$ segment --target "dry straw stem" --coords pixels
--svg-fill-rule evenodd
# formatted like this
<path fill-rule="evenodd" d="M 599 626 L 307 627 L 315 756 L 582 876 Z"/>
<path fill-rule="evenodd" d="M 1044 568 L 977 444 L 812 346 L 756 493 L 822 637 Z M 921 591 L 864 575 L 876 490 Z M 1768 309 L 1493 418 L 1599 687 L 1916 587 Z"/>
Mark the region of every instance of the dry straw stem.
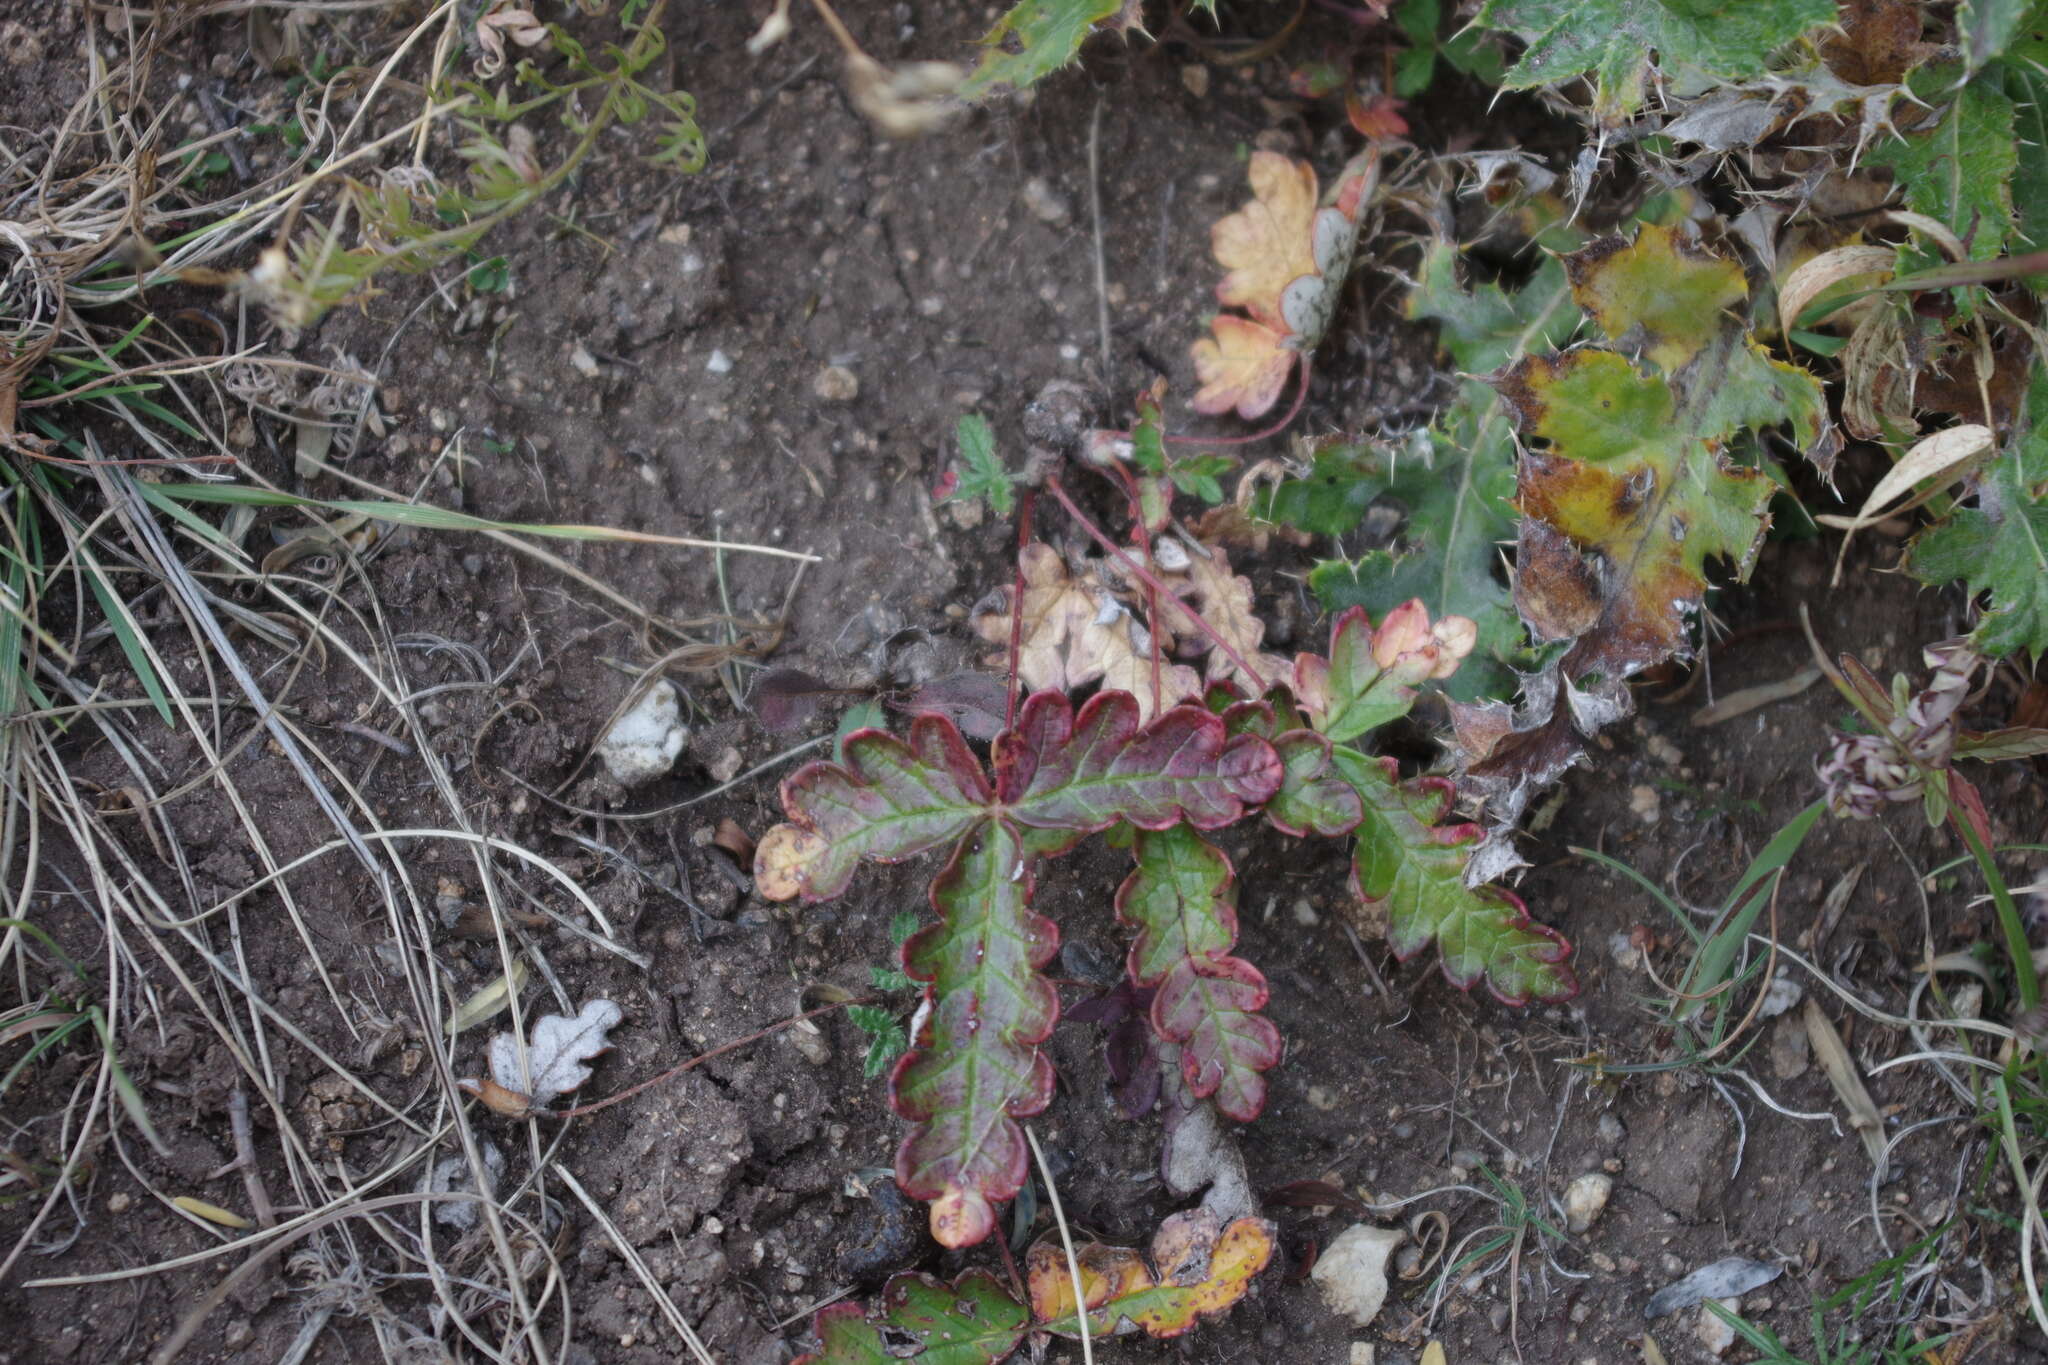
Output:
<path fill-rule="evenodd" d="M 558 1359 L 574 1328 L 542 1226 L 555 1154 L 531 1128 L 529 1177 L 490 1196 L 378 1193 L 419 1184 L 452 1140 L 482 1190 L 484 1165 L 440 1024 L 460 993 L 441 965 L 431 889 L 416 884 L 409 848 L 427 839 L 468 849 L 505 973 L 530 962 L 552 980 L 542 945 L 512 939 L 508 868 L 555 885 L 583 914 L 561 921 L 608 951 L 645 966 L 583 889 L 540 854 L 477 827 L 417 711 L 435 691 L 499 683 L 527 652 L 499 671 L 475 648 L 395 634 L 354 549 L 338 543 L 334 581 L 255 569 L 231 538 L 104 457 L 80 424 L 101 421 L 197 481 L 215 476 L 195 466 L 227 456 L 228 372 L 252 364 L 282 375 L 315 368 L 271 357 L 217 322 L 218 352 L 194 355 L 171 332 L 122 335 L 89 318 L 159 282 L 198 277 L 269 239 L 345 173 L 410 140 L 417 150 L 462 100 L 391 110 L 402 62 L 459 40 L 457 5 L 442 3 L 375 64 L 366 85 L 331 81 L 293 111 L 308 138 L 296 161 L 214 203 L 190 203 L 197 155 L 150 178 L 147 157 L 165 123 L 146 103 L 163 78 L 156 52 L 197 19 L 254 8 L 243 3 L 110 10 L 112 39 L 93 32 L 89 89 L 44 145 L 0 159 L 0 194 L 12 207 L 0 244 L 20 262 L 0 296 L 10 475 L 61 454 L 56 442 L 15 433 L 13 419 L 31 412 L 84 444 L 84 478 L 106 505 L 91 522 L 25 483 L 0 504 L 0 544 L 37 574 L 4 596 L 0 633 L 12 628 L 21 657 L 1 660 L 8 714 L 0 736 L 0 871 L 12 922 L 0 939 L 0 975 L 30 1009 L 50 964 L 35 954 L 36 916 L 84 906 L 96 944 L 104 1046 L 62 1103 L 59 1167 L 0 1261 L 3 1276 L 34 1246 L 64 1245 L 87 1228 L 90 1156 L 108 1143 L 144 1190 L 170 1207 L 182 1198 L 131 1161 L 123 1127 L 149 1134 L 149 1103 L 119 1064 L 134 1034 L 186 1018 L 226 1066 L 218 1081 L 267 1121 L 234 1127 L 248 1207 L 261 1226 L 190 1255 L 105 1274 L 41 1278 L 35 1289 L 189 1271 L 222 1256 L 245 1261 L 165 1342 L 158 1359 L 173 1358 L 223 1295 L 289 1246 L 296 1268 L 320 1286 L 290 1356 L 305 1355 L 337 1312 L 364 1313 L 387 1359 L 424 1348 L 497 1359 Z M 335 853 L 359 882 L 397 988 L 377 1019 L 351 993 L 307 887 Z M 287 1097 L 286 1073 L 308 1058 L 392 1138 L 375 1169 L 347 1173 L 311 1143 Z M 306 668 L 339 664 L 377 707 L 380 748 L 365 769 L 321 748 L 292 703 Z M 291 928 L 318 992 L 313 1008 L 350 1046 L 329 1051 L 314 1017 L 273 1000 L 247 956 L 254 892 L 277 898 L 261 913 Z M 219 901 L 201 901 L 179 829 L 187 809 L 218 801 L 256 864 L 254 885 Z M 368 788 L 378 763 L 419 765 L 446 824 L 385 828 Z M 283 835 L 236 778 L 253 760 L 282 769 L 330 829 Z M 606 598 L 655 633 L 689 636 L 516 531 L 471 520 L 448 524 L 493 538 Z M 393 1100 L 368 1074 L 378 1037 L 403 1026 L 426 1054 L 417 1092 Z M 142 700 L 108 698 L 80 669 L 120 633 L 156 693 Z M 86 605 L 101 584 L 108 626 L 59 638 L 39 609 L 67 595 Z M 481 1230 L 445 1255 L 436 1249 L 430 1209 L 457 1199 L 479 1207 Z M 120 397 L 142 379 L 206 454 L 197 455 Z M 82 742 L 96 744 L 121 773 L 107 792 L 85 782 L 66 757 Z M 146 716 L 159 709 L 191 740 L 192 760 L 167 768 Z M 36 367 L 61 361 L 79 376 L 64 393 L 11 401 Z M 713 549 L 714 543 L 597 528 L 564 528 L 574 536 Z M 410 669 L 450 650 L 472 681 L 418 680 Z M 389 521 L 431 521 L 434 513 L 373 485 Z M 107 242 L 128 242 L 128 271 L 106 273 Z M 153 248 L 174 215 L 205 225 Z M 34 516 L 44 538 L 40 559 L 30 553 L 23 517 Z M 26 707 L 25 679 L 40 685 L 51 704 Z M 357 100 L 346 126 L 333 113 L 342 98 Z M 301 6 L 336 14 L 383 5 Z"/>

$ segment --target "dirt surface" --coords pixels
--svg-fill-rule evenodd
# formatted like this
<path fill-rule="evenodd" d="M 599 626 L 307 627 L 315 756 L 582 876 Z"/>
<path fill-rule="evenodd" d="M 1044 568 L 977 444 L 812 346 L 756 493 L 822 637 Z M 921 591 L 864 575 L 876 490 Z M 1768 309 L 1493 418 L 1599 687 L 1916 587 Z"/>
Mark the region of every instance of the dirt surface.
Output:
<path fill-rule="evenodd" d="M 697 97 L 712 156 L 701 176 L 658 179 L 610 144 L 564 196 L 496 236 L 513 290 L 444 304 L 405 280 L 298 339 L 303 358 L 346 352 L 379 372 L 390 429 L 347 462 L 359 477 L 503 521 L 587 523 L 804 550 L 818 556 L 791 595 L 792 561 L 727 554 L 724 591 L 738 617 L 789 617 L 775 659 L 854 686 L 895 665 L 934 672 L 980 657 L 964 614 L 1008 573 L 1013 527 L 964 524 L 929 501 L 958 415 L 980 410 L 1015 452 L 1026 404 L 1054 379 L 1081 384 L 1092 420 L 1112 424 L 1156 373 L 1191 393 L 1187 348 L 1211 304 L 1207 227 L 1241 199 L 1243 148 L 1276 139 L 1333 167 L 1319 130 L 1270 118 L 1278 72 L 1216 70 L 1198 96 L 1174 48 L 1116 53 L 920 143 L 882 142 L 848 104 L 816 24 L 750 62 L 746 7 L 685 4 L 668 20 L 674 80 Z M 1765 1022 L 1739 1080 L 1601 1070 L 1661 1055 L 1637 937 L 1662 973 L 1679 960 L 1677 929 L 1640 890 L 1571 854 L 1597 847 L 1700 906 L 1714 905 L 1752 853 L 1815 795 L 1816 740 L 1843 712 L 1825 686 L 1710 729 L 1688 725 L 1709 688 L 1672 701 L 1672 681 L 1643 687 L 1641 719 L 1608 735 L 1542 811 L 1521 893 L 1573 941 L 1584 992 L 1569 1005 L 1509 1010 L 1345 937 L 1344 848 L 1244 829 L 1223 837 L 1242 879 L 1243 955 L 1267 973 L 1287 1051 L 1264 1116 L 1240 1134 L 1257 1189 L 1317 1178 L 1392 1201 L 1435 1188 L 1455 1244 L 1497 1220 L 1480 1164 L 1544 1204 L 1584 1172 L 1612 1174 L 1614 1194 L 1591 1231 L 1556 1244 L 1531 1231 L 1515 1288 L 1495 1257 L 1433 1305 L 1430 1274 L 1404 1283 L 1369 1330 L 1335 1320 L 1301 1272 L 1349 1218 L 1281 1208 L 1282 1257 L 1243 1305 L 1181 1342 L 1101 1342 L 1098 1361 L 1351 1362 L 1355 1340 L 1397 1365 L 1437 1337 L 1456 1361 L 1634 1361 L 1647 1296 L 1685 1270 L 1734 1253 L 1785 1266 L 1743 1311 L 1802 1344 L 1809 1303 L 1996 1185 L 1979 1188 L 1983 1135 L 1959 1117 L 1907 1139 L 1872 1212 L 1868 1158 L 1801 1045 L 1798 1010 Z M 586 1093 L 599 1096 L 787 1018 L 823 983 L 862 992 L 900 911 L 920 909 L 929 866 L 864 867 L 847 897 L 803 910 L 758 901 L 707 838 L 723 818 L 757 834 L 780 817 L 772 770 L 692 801 L 782 752 L 708 674 L 671 670 L 699 715 L 676 775 L 628 794 L 595 777 L 583 759 L 651 652 L 630 618 L 584 586 L 478 536 L 402 532 L 306 601 L 371 620 L 399 647 L 382 664 L 408 690 L 444 687 L 422 711 L 472 827 L 547 857 L 598 902 L 645 969 L 561 929 L 536 931 L 548 971 L 528 1009 L 616 1000 L 626 1016 Z M 990 1249 L 940 1257 L 859 1193 L 891 1161 L 900 1130 L 845 1018 L 827 1015 L 814 1038 L 785 1029 L 588 1119 L 535 1131 L 488 1118 L 517 1182 L 542 1147 L 581 1183 L 724 1365 L 767 1365 L 803 1349 L 810 1305 L 877 1268 L 998 1266 Z M 254 1146 L 279 1206 L 292 1204 L 279 1127 L 347 1171 L 378 1169 L 395 1121 L 331 1074 L 341 1057 L 401 1114 L 424 1094 L 422 1023 L 404 1009 L 386 954 L 393 935 L 360 863 L 339 852 L 240 902 L 231 951 L 278 1012 L 283 1114 L 258 1113 Z M 123 1135 L 100 1150 L 75 1203 L 46 1226 L 16 1279 L 105 1274 L 216 1249 L 233 1239 L 166 1206 L 168 1192 L 242 1206 L 220 1038 L 187 1009 L 131 1026 L 131 1065 L 171 1154 Z M 1926 937 L 1942 952 L 1996 936 L 1966 877 L 1919 875 L 1954 856 L 1944 837 L 1903 816 L 1882 826 L 1823 822 L 1784 883 L 1779 934 L 1883 1009 L 1898 1009 Z M 1843 588 L 1828 587 L 1833 542 L 1774 542 L 1749 588 L 1719 595 L 1713 693 L 1784 678 L 1808 662 L 1796 613 L 1885 676 L 1961 626 L 1961 599 L 1876 572 L 1890 548 L 1858 546 Z M 337 1284 L 289 1250 L 232 1287 L 181 1358 L 187 1361 L 282 1360 L 314 1312 L 330 1313 L 304 1360 L 483 1358 L 470 1344 L 396 1345 L 434 1326 L 425 1284 Z M 1139 1244 L 1178 1203 L 1160 1186 L 1158 1124 L 1114 1115 L 1095 1031 L 1067 1023 L 1049 1041 L 1061 1093 L 1037 1123 L 1071 1219 L 1106 1240 Z M 139 1360 L 244 1257 L 231 1251 L 160 1274 L 0 1295 L 0 1362 Z M 1392 319 L 1393 275 L 1363 270 L 1302 421 L 1314 433 L 1413 424 L 1446 395 L 1428 334 Z M 390 829 L 443 828 L 447 812 L 415 760 L 359 735 L 392 720 L 359 671 L 318 658 L 266 684 Z M 645 1288 L 583 1204 L 551 1189 L 575 1343 L 558 1359 L 620 1365 L 686 1359 Z M 1107 905 L 1123 856 L 1096 848 L 1047 869 L 1040 906 L 1060 922 L 1068 1006 L 1115 977 L 1123 941 Z M 679 621 L 725 611 L 711 554 L 647 546 L 565 544 L 559 553 L 648 610 Z M 204 907 L 251 885 L 263 864 L 217 786 L 199 786 L 168 811 Z M 332 838 L 285 757 L 258 738 L 231 763 L 282 864 Z M 921 0 L 858 16 L 882 57 L 958 53 L 985 17 Z M 58 1116 L 91 1058 L 62 1056 L 9 1095 L 10 1121 L 48 1161 L 71 1139 Z M 1280 646 L 1316 647 L 1324 627 L 1292 579 L 1308 558 L 1280 546 L 1253 567 Z M 1515 142 L 1516 101 L 1487 113 L 1452 90 L 1416 112 L 1418 141 Z M 2042 840 L 2043 779 L 2008 765 L 1986 793 L 2001 843 Z M 1956 1100 L 1921 1066 L 1869 1078 L 1893 1126 L 1959 1114 Z M 199 26 L 191 60 L 245 96 L 265 83 L 226 19 Z M 106 957 L 100 917 L 74 897 L 51 894 L 36 916 L 82 962 Z M 498 973 L 495 941 L 441 932 L 434 947 L 462 997 Z M 472 895 L 468 850 L 422 837 L 408 856 L 419 886 Z M 1114 372 L 1103 375 L 1089 175 L 1095 136 Z M 1825 1001 L 1866 1071 L 1912 1044 Z M 205 765 L 191 737 L 155 731 L 150 752 L 170 788 Z M 292 487 L 289 432 L 258 417 L 249 460 Z M 1969 1360 L 2028 1359 L 2043 1343 L 2008 1320 L 1977 1340 Z M 1670 1360 L 1704 1359 L 1692 1310 L 1650 1327 Z M 136 964 L 135 989 L 172 1002 L 182 950 Z M 1816 934 L 1825 891 L 1856 868 L 1862 879 L 1838 921 Z M 118 787 L 118 758 L 82 743 L 76 771 Z M 507 876 L 558 911 L 573 907 L 546 878 L 507 863 Z M 476 1074 L 488 1027 L 456 1045 L 458 1074 Z M 64 51 L 78 29 L 21 5 Z M 34 1205 L 0 1208 L 10 1243 Z M 373 1271 L 390 1261 L 373 1236 L 356 1249 Z M 162 866 L 139 828 L 132 857 Z"/>

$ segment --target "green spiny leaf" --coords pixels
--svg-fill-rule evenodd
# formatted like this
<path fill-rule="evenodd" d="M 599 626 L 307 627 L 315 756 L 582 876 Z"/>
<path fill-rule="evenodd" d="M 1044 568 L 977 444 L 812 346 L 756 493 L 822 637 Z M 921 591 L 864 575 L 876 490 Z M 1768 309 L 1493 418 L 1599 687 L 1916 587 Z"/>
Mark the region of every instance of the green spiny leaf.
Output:
<path fill-rule="evenodd" d="M 2037 658 L 2048 657 L 2048 500 L 2048 374 L 2037 367 L 2019 430 L 1979 479 L 1975 491 L 1975 506 L 1954 510 L 1947 520 L 1921 533 L 1912 543 L 1906 565 L 1917 578 L 1934 585 L 1961 579 L 1973 594 L 1987 594 L 1984 614 L 1972 638 L 1979 650 L 1995 657 L 2025 651 Z"/>
<path fill-rule="evenodd" d="M 1476 23 L 1513 33 L 1527 43 L 1526 51 L 1501 82 L 1505 88 L 1523 89 L 1564 83 L 1590 71 L 1594 79 L 1594 110 L 1604 124 L 1616 124 L 1644 104 L 1654 54 L 1658 70 L 1670 77 L 1708 76 L 1735 83 L 1763 75 L 1774 52 L 1817 27 L 1835 22 L 1834 0 L 1488 0 Z"/>
<path fill-rule="evenodd" d="M 1075 60 L 1083 41 L 1101 24 L 1120 12 L 1125 0 L 1019 0 L 982 39 L 986 52 L 977 68 L 960 87 L 963 98 L 981 98 L 1003 85 L 1023 89 Z"/>
<path fill-rule="evenodd" d="M 1990 80 L 1973 80 L 1963 85 L 1929 122 L 1871 148 L 1866 164 L 1891 169 L 1912 209 L 1942 222 L 1967 243 L 1971 259 L 1984 260 L 1999 255 L 2010 235 L 2014 205 L 2013 182 L 2018 159 L 2015 103 Z M 1950 66 L 1917 71 L 1912 83 L 1920 97 L 1932 103 L 1945 97 L 1959 71 Z"/>

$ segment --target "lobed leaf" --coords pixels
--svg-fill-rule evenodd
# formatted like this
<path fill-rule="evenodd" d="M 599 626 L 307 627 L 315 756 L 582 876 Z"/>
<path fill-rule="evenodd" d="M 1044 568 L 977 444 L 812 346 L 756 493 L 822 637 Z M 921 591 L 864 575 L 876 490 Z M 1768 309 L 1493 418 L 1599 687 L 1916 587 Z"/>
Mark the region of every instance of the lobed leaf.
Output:
<path fill-rule="evenodd" d="M 758 843 L 755 860 L 756 885 L 768 900 L 786 900 L 798 895 L 811 902 L 843 893 L 861 857 L 891 863 L 955 840 L 982 818 L 993 797 L 982 769 L 955 726 L 944 717 L 923 714 L 912 721 L 907 742 L 879 729 L 858 730 L 844 739 L 845 765 L 817 761 L 799 770 L 781 783 L 781 797 L 791 822 L 772 827 Z"/>
<path fill-rule="evenodd" d="M 1115 17 L 1125 8 L 1126 0 L 1018 0 L 981 40 L 986 50 L 981 61 L 959 89 L 962 98 L 981 98 L 1002 85 L 1022 89 L 1074 61 L 1084 40 L 1102 23 Z"/>
<path fill-rule="evenodd" d="M 1196 1097 L 1214 1096 L 1218 1108 L 1237 1121 L 1250 1121 L 1263 1109 L 1266 1087 L 1263 1073 L 1278 1063 L 1283 1049 L 1278 1030 L 1259 1014 L 1269 995 L 1263 976 L 1251 964 L 1229 954 L 1237 935 L 1234 879 L 1227 857 L 1188 826 L 1177 825 L 1161 831 L 1137 833 L 1133 845 L 1136 867 L 1119 888 L 1115 903 L 1119 918 L 1139 931 L 1128 958 L 1129 979 L 1140 988 L 1157 988 L 1150 1011 L 1154 1029 L 1162 1038 L 1181 1045 L 1182 1074 Z"/>
<path fill-rule="evenodd" d="M 1106 1336 L 1140 1330 L 1155 1338 L 1175 1337 L 1233 1306 L 1271 1260 L 1277 1230 L 1268 1221 L 1247 1215 L 1225 1225 L 1213 1214 L 1197 1207 L 1164 1220 L 1151 1246 L 1151 1265 L 1136 1250 L 1092 1244 L 1077 1251 L 1083 1296 L 1079 1305 L 1063 1248 L 1055 1239 L 1042 1239 L 1026 1253 L 1026 1277 L 1036 1329 L 1070 1337 L 1080 1334 L 1080 1314 L 1085 1304 L 1091 1336 Z"/>
<path fill-rule="evenodd" d="M 892 1106 L 913 1125 L 896 1154 L 897 1186 L 914 1197 L 930 1201 L 933 1237 L 948 1248 L 982 1241 L 994 1227 L 994 1202 L 1013 1197 L 1027 1174 L 1027 1146 L 1015 1119 L 1041 1111 L 1051 1098 L 1054 1072 L 1038 1047 L 1059 1017 L 1057 993 L 1038 972 L 1057 951 L 1058 933 L 1052 922 L 1028 909 L 1033 877 L 1026 848 L 1012 824 L 1000 819 L 984 821 L 959 845 L 929 892 L 940 922 L 912 936 L 901 951 L 905 974 L 926 984 L 927 1018 L 892 1076 Z"/>
<path fill-rule="evenodd" d="M 1497 886 L 1469 887 L 1464 882 L 1470 851 L 1482 833 L 1475 823 L 1440 824 L 1454 797 L 1451 783 L 1434 777 L 1401 782 L 1393 759 L 1373 759 L 1339 748 L 1338 767 L 1359 792 L 1365 811 L 1354 853 L 1351 888 L 1365 907 L 1385 906 L 1389 917 L 1388 946 L 1405 961 L 1435 941 L 1445 979 L 1464 990 L 1483 978 L 1495 997 L 1510 1005 L 1569 999 L 1579 985 L 1567 961 L 1571 946 L 1554 930 L 1531 921 L 1525 905 L 1511 892 Z"/>
<path fill-rule="evenodd" d="M 820 1341 L 820 1349 L 797 1358 L 793 1365 L 970 1365 L 992 1365 L 1010 1355 L 1022 1340 L 1031 1314 L 994 1276 L 979 1270 L 965 1272 L 950 1284 L 922 1274 L 899 1274 L 890 1279 L 872 1310 L 850 1302 L 835 1303 L 817 1312 L 812 1329 Z"/>
<path fill-rule="evenodd" d="M 1315 717 L 1316 728 L 1334 743 L 1344 743 L 1408 714 L 1417 698 L 1414 690 L 1391 679 L 1373 655 L 1374 622 L 1363 608 L 1355 607 L 1342 612 L 1333 623 L 1327 660 L 1304 654 L 1297 660 L 1296 673 L 1303 703 Z"/>
<path fill-rule="evenodd" d="M 1228 735 L 1220 718 L 1196 705 L 1175 706 L 1141 727 L 1137 701 L 1126 692 L 1102 692 L 1087 700 L 1077 715 L 1065 695 L 1040 691 L 1024 701 L 1015 728 L 996 739 L 993 754 L 999 798 L 1014 819 L 1026 828 L 1066 830 L 1076 837 L 1125 821 L 1144 829 L 1159 829 L 1183 821 L 1202 830 L 1227 825 L 1274 794 L 1281 782 L 1281 762 L 1268 743 L 1254 735 Z"/>
<path fill-rule="evenodd" d="M 1333 769 L 1330 738 L 1306 728 L 1286 692 L 1277 692 L 1263 702 L 1230 704 L 1221 714 L 1230 733 L 1254 733 L 1271 743 L 1281 763 L 1282 775 L 1279 788 L 1266 803 L 1263 811 L 1274 828 L 1299 838 L 1311 833 L 1328 837 L 1342 836 L 1356 826 L 1363 813 L 1356 793 Z"/>

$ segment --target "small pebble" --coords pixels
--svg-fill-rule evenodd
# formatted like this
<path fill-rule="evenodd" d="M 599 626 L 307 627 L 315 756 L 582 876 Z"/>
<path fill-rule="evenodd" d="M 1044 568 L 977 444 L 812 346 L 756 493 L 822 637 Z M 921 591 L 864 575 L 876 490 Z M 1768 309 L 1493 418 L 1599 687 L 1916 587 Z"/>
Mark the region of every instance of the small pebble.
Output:
<path fill-rule="evenodd" d="M 1656 788 L 1646 785 L 1638 785 L 1631 788 L 1629 804 L 1630 811 L 1645 824 L 1655 824 L 1661 816 L 1661 797 Z"/>
<path fill-rule="evenodd" d="M 1701 1303 L 1698 1310 L 1699 1316 L 1695 1334 L 1702 1347 L 1711 1355 L 1719 1358 L 1733 1345 L 1736 1335 L 1734 1327 L 1713 1313 L 1707 1303 Z M 1737 1299 L 1718 1300 L 1726 1308 L 1733 1310 L 1740 1304 Z"/>
<path fill-rule="evenodd" d="M 1616 1115 L 1610 1112 L 1601 1114 L 1597 1124 L 1596 1131 L 1599 1142 L 1604 1146 L 1611 1147 L 1619 1145 L 1626 1137 L 1626 1128 Z"/>
<path fill-rule="evenodd" d="M 730 356 L 721 349 L 714 348 L 706 362 L 706 370 L 713 374 L 727 374 L 734 368 L 734 363 Z"/>
<path fill-rule="evenodd" d="M 1568 1185 L 1564 1197 L 1568 1231 L 1574 1235 L 1585 1233 L 1601 1215 L 1612 1193 L 1614 1182 L 1612 1177 L 1603 1173 L 1592 1172 L 1580 1175 Z"/>
<path fill-rule="evenodd" d="M 833 403 L 844 403 L 852 401 L 859 393 L 859 384 L 855 375 L 845 367 L 834 365 L 820 370 L 813 380 L 812 387 L 814 395 L 822 401 Z"/>
<path fill-rule="evenodd" d="M 1205 64 L 1190 64 L 1182 67 L 1180 74 L 1183 85 L 1189 93 L 1199 99 L 1207 96 L 1211 83 L 1211 71 Z"/>
<path fill-rule="evenodd" d="M 571 366 L 586 378 L 596 379 L 600 373 L 600 366 L 596 359 L 582 343 L 578 342 L 572 348 L 569 359 Z"/>
<path fill-rule="evenodd" d="M 1026 181 L 1021 190 L 1021 195 L 1028 211 L 1040 221 L 1055 226 L 1063 225 L 1072 219 L 1072 210 L 1067 200 L 1044 177 L 1032 177 Z"/>

